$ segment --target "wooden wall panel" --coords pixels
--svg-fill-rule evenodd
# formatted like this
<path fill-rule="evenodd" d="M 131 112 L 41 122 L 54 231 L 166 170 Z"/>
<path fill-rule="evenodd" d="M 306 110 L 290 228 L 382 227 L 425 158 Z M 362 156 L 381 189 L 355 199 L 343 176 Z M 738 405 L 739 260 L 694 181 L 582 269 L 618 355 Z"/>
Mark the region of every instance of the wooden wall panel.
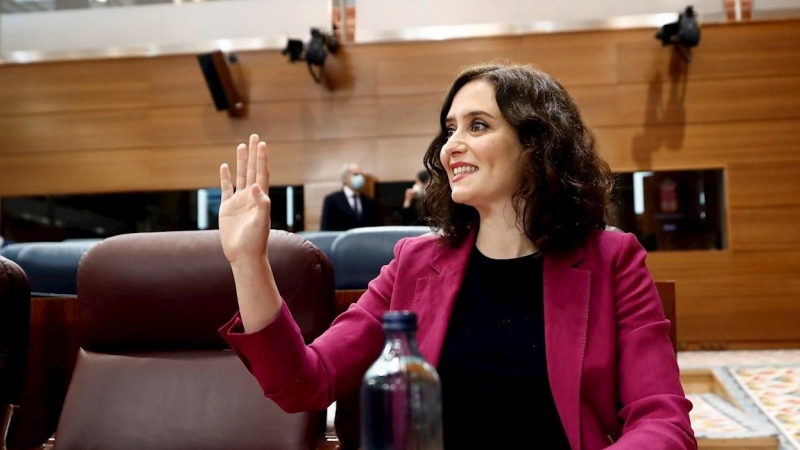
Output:
<path fill-rule="evenodd" d="M 712 297 L 750 299 L 777 297 L 794 297 L 800 299 L 800 279 L 796 276 L 800 271 L 800 260 L 795 251 L 761 250 L 763 251 L 701 251 L 679 252 L 653 252 L 649 255 L 647 264 L 656 279 L 677 280 L 679 304 L 683 298 Z"/>
<path fill-rule="evenodd" d="M 612 83 L 616 81 L 616 68 L 615 41 L 620 35 L 599 32 L 583 33 L 563 33 L 460 40 L 411 44 L 397 44 L 391 47 L 391 53 L 382 55 L 378 67 L 378 95 L 442 94 L 456 73 L 466 65 L 504 59 L 533 65 L 548 72 L 565 85 Z M 593 70 L 587 71 L 586 66 L 591 66 Z"/>
<path fill-rule="evenodd" d="M 278 50 L 240 52 L 234 74 L 248 100 L 248 115 L 237 120 L 215 109 L 194 55 L 0 65 L 0 196 L 186 189 L 218 186 L 218 167 L 224 160 L 235 166 L 235 146 L 257 132 L 269 145 L 273 184 L 306 184 L 306 229 L 316 228 L 323 195 L 339 186 L 339 170 L 343 162 L 358 161 L 370 177 L 383 181 L 409 180 L 422 166 L 422 156 L 437 129 L 440 101 L 454 73 L 466 64 L 502 58 L 534 64 L 555 76 L 575 97 L 589 125 L 595 129 L 601 150 L 614 171 L 725 168 L 730 249 L 704 252 L 652 252 L 647 260 L 656 278 L 676 280 L 679 339 L 686 345 L 702 346 L 718 342 L 757 347 L 800 344 L 800 327 L 796 327 L 800 306 L 800 226 L 800 95 L 800 19 L 703 26 L 703 38 L 688 66 L 654 37 L 655 29 L 591 31 L 439 41 L 349 45 L 329 60 L 324 83 L 315 84 L 303 63 L 290 64 Z"/>
<path fill-rule="evenodd" d="M 429 53 L 425 51 L 418 51 L 416 55 L 399 58 L 381 58 L 378 67 L 378 95 L 398 95 L 435 94 L 440 96 L 445 92 L 453 78 L 464 66 L 499 59 L 521 60 L 520 46 L 521 38 L 517 37 L 490 40 L 492 48 L 482 49 L 473 47 L 474 40 L 466 40 L 454 41 L 451 45 L 451 51 L 446 53 Z M 419 50 L 428 49 L 423 47 Z"/>
<path fill-rule="evenodd" d="M 214 105 L 195 55 L 175 55 L 163 57 L 73 61 L 66 63 L 57 62 L 6 66 L 0 73 L 0 102 L 3 114 L 75 111 L 106 109 L 184 105 Z M 334 91 L 330 91 L 313 82 L 305 63 L 290 63 L 279 51 L 237 52 L 238 64 L 230 64 L 235 80 L 240 75 L 246 98 L 252 102 L 296 100 L 375 95 L 375 59 L 351 53 L 345 48 L 341 54 L 330 56 L 328 74 L 351 80 L 349 85 L 346 81 Z"/>
<path fill-rule="evenodd" d="M 643 126 L 596 127 L 598 143 L 610 165 L 616 170 L 623 171 L 657 168 L 665 169 L 716 168 L 728 167 L 735 171 L 750 164 L 767 163 L 779 168 L 787 160 L 796 159 L 800 154 L 800 120 L 772 120 L 714 123 L 691 123 L 683 125 L 669 125 L 647 124 Z M 762 197 L 763 191 L 752 196 L 753 201 L 766 201 Z M 762 190 L 771 191 L 768 177 Z M 739 189 L 735 182 L 730 188 Z"/>
<path fill-rule="evenodd" d="M 645 124 L 653 126 L 676 125 L 680 124 L 755 120 L 800 119 L 796 106 L 800 101 L 800 76 L 780 76 L 765 78 L 699 80 L 688 82 L 666 78 L 660 74 L 646 83 L 581 86 L 568 87 L 588 123 L 595 127 Z"/>
<path fill-rule="evenodd" d="M 228 163 L 235 177 L 235 150 L 237 142 L 247 142 L 244 138 L 232 144 L 171 146 L 108 150 L 45 152 L 12 155 L 3 158 L 4 164 L 0 165 L 0 180 L 8 186 L 3 196 L 42 195 L 56 193 L 88 193 L 188 189 L 219 186 L 219 166 L 224 162 Z M 382 165 L 374 157 L 380 145 L 375 139 L 364 139 L 356 141 L 324 140 L 309 142 L 268 142 L 272 184 L 278 185 L 297 184 L 296 180 L 337 180 L 343 163 L 352 161 L 360 163 L 366 173 L 377 173 Z M 418 169 L 415 165 L 407 171 L 398 171 L 398 179 L 405 180 L 414 175 Z"/>
<path fill-rule="evenodd" d="M 147 79 L 147 59 L 125 59 L 123 60 L 99 60 L 68 63 L 52 63 L 5 65 L 0 72 L 0 115 L 31 113 L 72 111 L 92 109 L 133 108 L 149 106 Z"/>
<path fill-rule="evenodd" d="M 341 188 L 342 184 L 340 180 L 312 182 L 304 184 L 305 227 L 306 231 L 316 231 L 320 229 L 321 212 L 325 196 Z"/>
<path fill-rule="evenodd" d="M 616 38 L 613 33 L 602 33 L 572 32 L 574 33 L 553 34 L 541 39 L 534 35 L 528 35 L 523 38 L 521 61 L 529 63 L 553 76 L 563 85 L 569 87 L 584 85 L 612 84 L 618 82 L 616 70 L 617 64 Z M 585 70 L 590 66 L 592 70 Z"/>
<path fill-rule="evenodd" d="M 595 128 L 643 125 L 652 130 L 668 125 L 701 124 L 712 122 L 734 122 L 763 120 L 800 119 L 796 106 L 800 101 L 800 77 L 775 77 L 768 79 L 745 80 L 696 81 L 697 87 L 687 88 L 678 99 L 667 82 L 650 85 L 614 85 L 578 86 L 570 89 L 587 123 Z M 409 95 L 402 96 L 387 96 L 378 98 L 379 117 L 380 123 L 379 134 L 399 135 L 428 134 L 437 128 L 439 106 L 444 97 L 440 94 Z M 336 113 L 345 118 L 352 111 L 340 110 Z M 775 86 L 774 90 L 762 90 L 764 84 Z M 667 131 L 669 136 L 676 136 L 674 132 Z M 363 120 L 359 115 L 352 120 Z M 321 104 L 313 101 L 304 104 Z"/>
<path fill-rule="evenodd" d="M 16 196 L 81 193 L 90 193 L 187 189 L 219 186 L 219 165 L 228 158 L 235 167 L 235 157 L 229 158 L 229 146 L 192 146 L 175 148 L 138 148 L 109 151 L 99 150 L 65 151 L 61 152 L 18 154 L 3 157 L 0 166 L 0 178 L 7 187 L 3 196 Z"/>
<path fill-rule="evenodd" d="M 436 95 L 408 95 L 406 96 L 394 96 L 381 98 L 378 103 L 378 136 L 399 136 L 432 135 L 439 131 L 439 114 L 443 97 Z"/>
<path fill-rule="evenodd" d="M 381 173 L 381 180 L 390 181 L 402 181 L 413 180 L 417 172 L 424 168 L 423 158 L 434 135 L 433 133 L 428 136 L 398 137 L 389 137 L 378 139 L 378 151 L 375 155 L 380 164 L 374 173 Z"/>
<path fill-rule="evenodd" d="M 174 145 L 199 145 L 207 143 L 225 143 L 242 142 L 252 131 L 260 132 L 266 139 L 278 141 L 305 141 L 321 139 L 375 137 L 377 127 L 377 116 L 375 100 L 369 97 L 357 98 L 337 98 L 304 102 L 273 102 L 250 105 L 246 119 L 231 120 L 225 112 L 217 112 L 213 107 L 189 106 L 86 111 L 61 113 L 44 113 L 33 116 L 21 115 L 0 116 L 0 153 L 9 152 L 15 153 L 22 149 L 29 152 L 45 152 L 80 149 L 103 149 Z"/>
<path fill-rule="evenodd" d="M 295 183 L 297 173 L 302 175 L 302 179 L 310 181 L 324 181 L 335 180 L 340 183 L 340 172 L 343 164 L 351 162 L 359 163 L 366 174 L 375 174 L 380 163 L 375 159 L 375 153 L 378 146 L 377 140 L 373 138 L 365 138 L 363 139 L 338 139 L 307 141 L 303 143 L 306 157 L 302 166 L 297 168 L 298 172 L 287 177 L 286 184 Z M 287 154 L 287 161 L 290 157 L 296 165 L 296 160 Z"/>
<path fill-rule="evenodd" d="M 734 208 L 755 207 L 784 206 L 789 205 L 800 206 L 800 197 L 798 189 L 800 185 L 800 144 L 796 144 L 795 159 L 791 160 L 771 161 L 742 164 L 734 163 L 729 166 L 728 182 L 729 204 Z M 755 147 L 754 152 L 762 151 Z"/>
<path fill-rule="evenodd" d="M 800 75 L 800 48 L 796 44 L 800 39 L 800 29 L 796 20 L 776 22 L 746 22 L 721 26 L 703 26 L 701 44 L 693 49 L 693 60 L 686 74 L 689 80 L 703 79 L 755 77 L 774 75 Z M 671 46 L 662 47 L 661 51 L 654 51 L 653 42 L 660 46 L 653 33 L 649 31 L 642 31 L 638 38 L 619 43 L 617 55 L 619 59 L 617 66 L 618 81 L 624 83 L 651 81 L 655 75 L 674 64 L 676 52 Z"/>
<path fill-rule="evenodd" d="M 304 62 L 289 63 L 288 58 L 277 51 L 265 52 L 243 52 L 239 55 L 239 65 L 243 73 L 250 100 L 254 102 L 308 99 L 320 99 L 338 96 L 365 96 L 374 95 L 375 88 L 374 61 L 367 60 L 343 47 L 342 51 L 336 55 L 329 55 L 326 65 L 329 73 L 333 74 L 336 67 L 335 75 L 352 79 L 352 83 L 339 90 L 331 91 L 314 82 Z M 347 77 L 355 70 L 358 75 Z"/>
<path fill-rule="evenodd" d="M 145 98 L 149 106 L 153 107 L 162 106 L 178 106 L 201 105 L 207 108 L 213 108 L 213 101 L 201 71 L 199 64 L 195 55 L 177 55 L 169 57 L 149 59 L 147 64 L 140 65 L 132 75 L 136 76 L 148 84 Z M 85 64 L 93 64 L 90 60 Z"/>
<path fill-rule="evenodd" d="M 764 250 L 774 250 L 797 249 L 800 245 L 800 205 L 795 206 L 784 206 L 764 208 L 736 208 L 728 211 L 731 230 L 729 239 L 730 248 L 738 251 L 751 250 L 755 251 Z"/>
<path fill-rule="evenodd" d="M 458 52 L 490 53 L 495 52 L 500 48 L 512 49 L 521 43 L 524 36 L 511 35 L 480 38 L 470 38 L 433 41 L 423 41 L 393 42 L 370 44 L 359 47 L 359 51 L 363 50 L 372 56 L 382 60 L 397 58 L 402 59 L 415 58 L 421 56 L 448 56 Z M 496 54 L 492 57 L 498 57 L 502 55 Z"/>
<path fill-rule="evenodd" d="M 800 302 L 793 296 L 751 298 L 747 297 L 728 298 L 722 297 L 694 297 L 686 298 L 679 289 L 677 293 L 678 303 L 677 323 L 679 328 L 679 342 L 702 342 L 715 344 L 728 341 L 735 342 L 760 342 L 777 341 L 793 347 L 797 339 L 797 325 L 800 321 Z"/>

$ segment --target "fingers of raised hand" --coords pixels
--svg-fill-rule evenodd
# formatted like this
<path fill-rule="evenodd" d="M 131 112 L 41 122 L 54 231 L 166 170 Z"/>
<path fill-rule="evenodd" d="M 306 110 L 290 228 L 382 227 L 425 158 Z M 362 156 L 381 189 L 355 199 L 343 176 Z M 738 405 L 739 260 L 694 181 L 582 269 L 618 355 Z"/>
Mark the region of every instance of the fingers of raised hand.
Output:
<path fill-rule="evenodd" d="M 265 193 L 269 191 L 269 170 L 267 146 L 263 141 L 258 143 L 257 150 L 256 183 L 261 189 Z"/>
<path fill-rule="evenodd" d="M 221 200 L 224 201 L 230 198 L 233 194 L 233 187 L 230 176 L 230 170 L 227 163 L 223 163 L 220 167 L 221 193 Z"/>
<path fill-rule="evenodd" d="M 266 145 L 263 141 L 259 141 L 259 136 L 253 133 L 249 138 L 248 144 L 239 144 L 237 148 L 237 165 L 236 182 L 235 187 L 236 191 L 240 191 L 258 183 L 264 193 L 268 191 L 269 181 L 269 171 L 267 159 L 267 152 Z"/>
<path fill-rule="evenodd" d="M 257 148 L 259 144 L 259 136 L 256 134 L 252 134 L 249 139 L 247 169 L 246 185 L 250 186 L 256 182 L 257 166 Z"/>
<path fill-rule="evenodd" d="M 236 190 L 239 191 L 243 190 L 246 186 L 246 179 L 247 161 L 248 157 L 247 152 L 247 146 L 244 144 L 239 144 L 237 148 L 236 186 Z"/>

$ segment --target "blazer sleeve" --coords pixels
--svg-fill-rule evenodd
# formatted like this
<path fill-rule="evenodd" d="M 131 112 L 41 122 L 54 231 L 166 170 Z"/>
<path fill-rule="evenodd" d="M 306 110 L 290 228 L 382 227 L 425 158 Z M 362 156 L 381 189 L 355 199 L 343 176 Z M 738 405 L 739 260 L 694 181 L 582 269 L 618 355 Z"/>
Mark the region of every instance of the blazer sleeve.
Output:
<path fill-rule="evenodd" d="M 320 231 L 326 231 L 333 230 L 332 217 L 334 205 L 333 204 L 333 199 L 331 195 L 327 195 L 323 201 L 323 205 L 321 214 L 321 218 Z"/>
<path fill-rule="evenodd" d="M 244 333 L 238 314 L 227 324 L 220 329 L 220 333 L 258 381 L 266 397 L 273 399 L 283 410 L 290 413 L 325 409 L 335 400 L 348 394 L 359 388 L 364 374 L 379 355 L 384 343 L 381 321 L 382 314 L 389 308 L 405 237 L 395 247 L 395 258 L 387 265 L 383 267 L 379 276 L 370 283 L 368 289 L 358 302 L 336 318 L 329 329 L 306 347 L 302 335 L 284 302 L 279 316 L 263 329 L 253 333 Z"/>
<path fill-rule="evenodd" d="M 669 337 L 669 321 L 665 318 L 662 306 L 651 275 L 645 264 L 646 252 L 632 234 L 626 234 L 614 264 L 614 294 L 616 299 L 618 354 L 617 361 L 618 389 L 621 406 L 619 416 L 623 423 L 621 438 L 611 448 L 617 450 L 646 448 L 650 450 L 697 450 L 697 443 L 690 423 L 689 412 L 693 406 L 685 396 L 680 380 L 679 369 Z"/>

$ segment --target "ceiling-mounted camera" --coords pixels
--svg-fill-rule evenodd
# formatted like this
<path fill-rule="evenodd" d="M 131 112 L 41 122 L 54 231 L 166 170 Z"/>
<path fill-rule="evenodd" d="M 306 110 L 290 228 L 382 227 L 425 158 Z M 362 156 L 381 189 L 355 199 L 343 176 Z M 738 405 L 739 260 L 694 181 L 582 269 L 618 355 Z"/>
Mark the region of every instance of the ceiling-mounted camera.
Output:
<path fill-rule="evenodd" d="M 687 62 L 691 62 L 691 48 L 699 45 L 700 35 L 700 27 L 697 16 L 692 6 L 687 6 L 684 12 L 680 13 L 677 21 L 663 25 L 656 34 L 656 38 L 660 40 L 664 46 L 669 45 L 674 45 L 677 50 L 681 53 Z"/>
<path fill-rule="evenodd" d="M 339 44 L 333 34 L 325 33 L 316 28 L 311 28 L 311 38 L 306 45 L 301 40 L 293 39 L 289 39 L 286 46 L 280 53 L 289 57 L 289 62 L 306 61 L 310 73 L 315 82 L 320 83 L 323 69 L 328 53 L 335 54 L 339 49 Z M 315 73 L 314 67 L 318 68 Z"/>

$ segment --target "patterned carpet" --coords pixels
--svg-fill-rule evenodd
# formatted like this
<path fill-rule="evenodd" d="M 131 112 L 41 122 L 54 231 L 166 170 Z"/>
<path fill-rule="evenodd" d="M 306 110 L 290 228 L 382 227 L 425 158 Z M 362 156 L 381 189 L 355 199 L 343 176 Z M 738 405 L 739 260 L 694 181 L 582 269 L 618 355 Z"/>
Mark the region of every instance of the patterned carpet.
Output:
<path fill-rule="evenodd" d="M 800 366 L 793 367 L 759 367 L 730 369 L 731 373 L 741 387 L 758 407 L 781 431 L 789 443 L 800 450 Z"/>
<path fill-rule="evenodd" d="M 688 394 L 687 396 L 692 402 L 694 406 L 690 414 L 692 424 L 697 438 L 703 438 L 716 439 L 738 437 L 773 436 L 777 434 L 777 430 L 764 422 L 755 421 L 729 403 L 714 394 Z"/>
<path fill-rule="evenodd" d="M 691 416 L 697 437 L 718 438 L 763 435 L 779 435 L 781 443 L 780 450 L 800 450 L 800 350 L 777 350 L 768 351 L 679 352 L 678 359 L 681 368 L 712 368 L 717 377 L 743 409 L 741 410 L 712 394 L 694 394 L 689 396 L 696 407 Z"/>

